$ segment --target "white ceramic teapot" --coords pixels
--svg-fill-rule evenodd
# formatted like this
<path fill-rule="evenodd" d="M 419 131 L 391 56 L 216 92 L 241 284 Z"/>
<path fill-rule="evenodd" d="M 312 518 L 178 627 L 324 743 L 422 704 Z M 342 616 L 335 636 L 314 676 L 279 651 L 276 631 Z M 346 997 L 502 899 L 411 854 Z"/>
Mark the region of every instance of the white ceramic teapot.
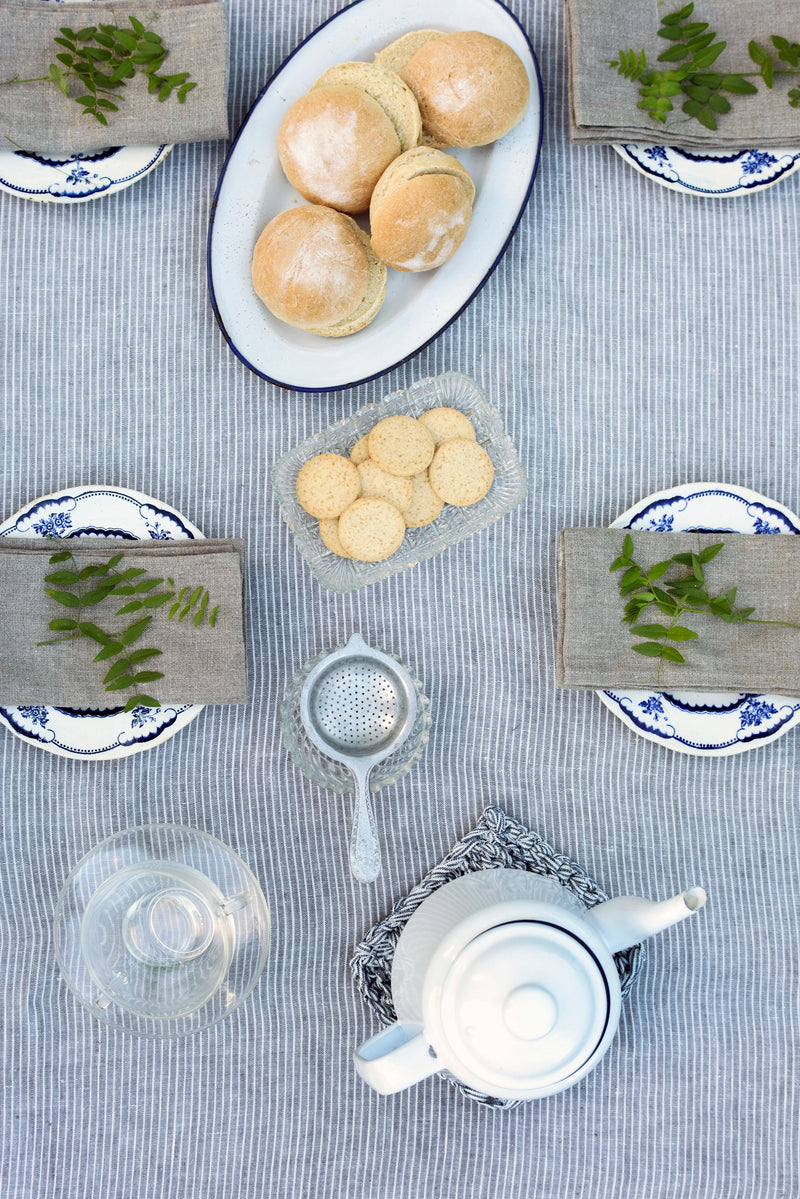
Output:
<path fill-rule="evenodd" d="M 458 877 L 427 897 L 409 920 L 396 945 L 391 990 L 399 1021 L 364 1043 L 355 1053 L 356 1070 L 372 1088 L 384 1094 L 395 1093 L 438 1071 L 447 1070 L 461 1082 L 485 1094 L 502 1099 L 528 1099 L 546 1096 L 570 1087 L 589 1072 L 609 1048 L 620 1018 L 620 983 L 612 955 L 690 915 L 706 903 L 706 892 L 696 886 L 663 903 L 625 897 L 604 902 L 587 911 L 571 893 L 554 881 L 521 870 L 491 869 Z"/>

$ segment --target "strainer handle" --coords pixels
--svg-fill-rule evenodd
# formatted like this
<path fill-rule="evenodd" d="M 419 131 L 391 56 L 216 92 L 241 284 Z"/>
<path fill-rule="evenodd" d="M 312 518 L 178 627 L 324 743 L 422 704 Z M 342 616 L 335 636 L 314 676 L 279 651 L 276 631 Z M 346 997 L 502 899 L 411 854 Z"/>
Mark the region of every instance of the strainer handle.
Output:
<path fill-rule="evenodd" d="M 351 868 L 354 876 L 360 883 L 369 883 L 377 878 L 381 869 L 381 861 L 377 838 L 374 816 L 368 784 L 371 767 L 362 768 L 354 764 L 352 767 L 356 782 L 356 801 L 350 845 Z"/>

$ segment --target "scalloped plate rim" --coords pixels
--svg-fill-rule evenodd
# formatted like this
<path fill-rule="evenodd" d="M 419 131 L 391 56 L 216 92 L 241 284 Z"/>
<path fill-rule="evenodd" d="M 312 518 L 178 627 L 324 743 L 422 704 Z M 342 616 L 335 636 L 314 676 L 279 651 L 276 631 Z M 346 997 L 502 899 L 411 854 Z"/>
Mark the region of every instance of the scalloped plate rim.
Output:
<path fill-rule="evenodd" d="M 166 705 L 158 711 L 173 712 L 173 716 L 148 736 L 139 739 L 127 746 L 116 745 L 94 752 L 80 752 L 60 746 L 54 746 L 27 733 L 16 724 L 11 714 L 26 706 L 43 707 L 51 711 L 61 710 L 63 706 L 37 705 L 19 705 L 12 707 L 0 706 L 0 723 L 6 730 L 25 743 L 58 756 L 81 761 L 114 760 L 134 755 L 170 738 L 196 718 L 205 705 Z M 23 506 L 11 516 L 0 522 L 0 538 L 9 535 L 9 527 L 44 503 L 94 492 L 110 492 L 124 497 L 142 505 L 148 504 L 179 520 L 194 538 L 205 539 L 205 535 L 190 521 L 170 505 L 140 492 L 120 486 L 95 484 L 87 484 L 64 488 L 38 497 Z M 120 715 L 119 710 L 110 710 L 107 716 Z"/>
<path fill-rule="evenodd" d="M 634 697 L 636 701 L 669 698 L 670 693 L 631 689 L 626 695 L 618 689 L 595 691 L 602 703 L 628 728 L 642 738 L 659 744 L 676 752 L 694 756 L 714 757 L 731 756 L 769 744 L 800 723 L 800 699 L 795 697 L 773 696 L 759 696 L 749 693 L 714 693 L 728 696 L 732 706 L 738 694 L 742 701 L 762 699 L 776 701 L 776 716 L 786 707 L 791 709 L 778 726 L 763 735 L 732 743 L 728 742 L 713 746 L 706 741 L 690 743 L 678 741 L 669 733 L 662 734 L 643 727 L 622 708 L 622 701 Z M 784 516 L 800 530 L 800 517 L 782 504 L 750 489 L 733 484 L 703 481 L 674 486 L 648 495 L 618 515 L 611 524 L 610 528 L 626 528 L 634 518 L 658 502 L 673 499 L 685 492 L 692 493 L 720 491 L 747 502 L 762 505 Z M 676 696 L 692 697 L 699 707 L 707 706 L 709 694 L 697 692 L 677 692 Z M 686 704 L 686 700 L 677 702 Z"/>
<path fill-rule="evenodd" d="M 658 148 L 673 150 L 697 162 L 711 163 L 718 159 L 721 152 L 706 154 L 686 151 L 679 147 L 659 147 L 655 145 L 630 142 L 612 143 L 612 147 L 620 157 L 642 175 L 673 191 L 683 194 L 716 199 L 724 199 L 751 194 L 774 186 L 800 169 L 800 150 L 789 147 L 779 148 L 794 155 L 794 161 L 776 177 L 749 185 L 719 191 L 709 190 L 677 181 L 670 180 L 647 167 L 633 156 L 632 151 L 643 152 Z M 773 150 L 761 151 L 756 147 L 749 147 L 733 153 L 735 157 L 754 152 L 772 153 Z"/>

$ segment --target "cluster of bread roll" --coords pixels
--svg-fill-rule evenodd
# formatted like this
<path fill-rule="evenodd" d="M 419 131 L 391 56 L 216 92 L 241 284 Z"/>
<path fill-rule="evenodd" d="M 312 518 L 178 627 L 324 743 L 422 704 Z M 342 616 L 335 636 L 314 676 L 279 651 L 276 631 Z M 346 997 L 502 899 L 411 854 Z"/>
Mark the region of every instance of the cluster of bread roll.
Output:
<path fill-rule="evenodd" d="M 495 470 L 488 452 L 478 444 L 474 427 L 466 415 L 448 406 L 427 410 L 418 418 L 398 414 L 381 420 L 352 449 L 349 458 L 333 453 L 318 454 L 306 461 L 298 473 L 296 492 L 299 504 L 319 521 L 320 535 L 325 546 L 338 556 L 372 562 L 390 557 L 402 544 L 407 528 L 420 528 L 436 520 L 446 503 L 461 507 L 476 503 L 490 491 Z"/>
<path fill-rule="evenodd" d="M 528 105 L 529 85 L 524 64 L 505 42 L 474 30 L 447 34 L 432 30 L 418 30 L 401 37 L 379 52 L 373 63 L 349 62 L 330 67 L 288 110 L 279 130 L 278 155 L 286 177 L 308 204 L 279 213 L 263 230 L 254 249 L 252 275 L 255 292 L 275 317 L 293 326 L 328 337 L 346 336 L 366 326 L 378 312 L 386 295 L 387 265 L 399 271 L 416 272 L 437 268 L 460 248 L 470 225 L 475 188 L 468 171 L 445 148 L 483 146 L 503 136 L 521 120 Z M 370 238 L 352 217 L 369 212 Z"/>

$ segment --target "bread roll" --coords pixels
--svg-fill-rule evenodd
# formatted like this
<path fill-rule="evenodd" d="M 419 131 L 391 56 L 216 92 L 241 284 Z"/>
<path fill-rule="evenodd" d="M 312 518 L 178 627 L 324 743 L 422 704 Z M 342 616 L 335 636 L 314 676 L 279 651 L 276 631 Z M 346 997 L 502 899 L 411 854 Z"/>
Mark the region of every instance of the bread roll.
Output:
<path fill-rule="evenodd" d="M 386 268 L 374 254 L 368 237 L 350 217 L 324 206 L 305 205 L 279 214 L 265 227 L 255 245 L 252 264 L 252 280 L 256 293 L 272 314 L 285 323 L 323 336 L 340 337 L 356 332 L 374 319 L 386 295 Z"/>
<path fill-rule="evenodd" d="M 462 243 L 470 224 L 475 189 L 470 175 L 456 159 L 430 147 L 417 147 L 396 158 L 384 172 L 374 190 L 370 206 L 370 223 L 373 249 L 380 259 L 398 271 L 417 272 L 436 268 L 452 256 Z"/>
<path fill-rule="evenodd" d="M 384 169 L 402 151 L 401 143 L 394 125 L 380 104 L 363 90 L 345 85 L 322 85 L 314 88 L 290 107 L 281 123 L 278 139 L 278 152 L 281 165 L 289 182 L 307 200 L 351 214 L 367 211 L 374 186 Z"/>
<path fill-rule="evenodd" d="M 426 29 L 413 31 L 397 39 L 385 47 L 375 55 L 374 63 L 391 71 L 401 76 L 406 65 L 410 59 L 425 43 L 433 38 L 443 36 L 442 32 L 435 30 Z"/>
<path fill-rule="evenodd" d="M 392 123 L 399 140 L 401 151 L 405 151 L 419 144 L 421 133 L 421 118 L 417 101 L 413 93 L 397 73 L 375 65 L 363 62 L 344 62 L 327 69 L 313 86 L 312 90 L 326 86 L 343 86 L 352 87 L 365 93 L 378 103 Z"/>
<path fill-rule="evenodd" d="M 427 38 L 400 73 L 415 95 L 421 112 L 424 137 L 432 144 L 442 147 L 470 147 L 488 144 L 503 136 L 523 118 L 529 100 L 529 83 L 525 66 L 515 52 L 503 41 L 480 32 L 468 31 Z"/>

